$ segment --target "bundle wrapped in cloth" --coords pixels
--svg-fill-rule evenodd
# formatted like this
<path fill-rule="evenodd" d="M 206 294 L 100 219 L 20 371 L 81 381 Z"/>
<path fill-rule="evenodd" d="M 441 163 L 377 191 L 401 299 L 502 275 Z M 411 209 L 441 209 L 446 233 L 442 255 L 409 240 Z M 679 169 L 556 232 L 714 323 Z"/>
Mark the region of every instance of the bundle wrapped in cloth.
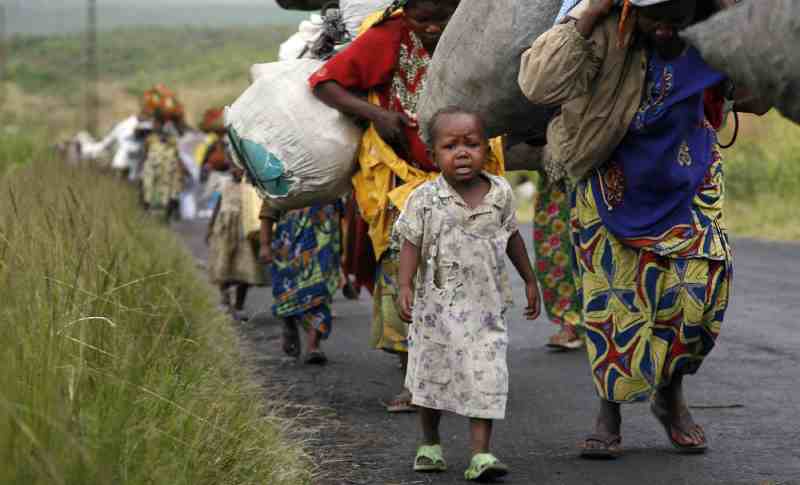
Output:
<path fill-rule="evenodd" d="M 800 56 L 797 49 L 800 44 L 800 3 L 796 0 L 761 0 L 742 3 L 688 29 L 683 36 L 700 51 L 706 62 L 729 75 L 737 83 L 746 86 L 775 106 L 785 115 L 800 123 Z"/>
<path fill-rule="evenodd" d="M 353 120 L 321 102 L 312 93 L 307 82 L 308 77 L 322 66 L 322 61 L 308 59 L 263 64 L 259 77 L 225 112 L 225 121 L 232 149 L 234 162 L 246 172 L 248 179 L 269 205 L 280 210 L 289 210 L 332 201 L 350 190 L 352 176 L 355 170 L 355 157 L 363 131 Z"/>
<path fill-rule="evenodd" d="M 551 116 L 551 109 L 532 105 L 522 94 L 517 82 L 521 55 L 532 44 L 533 40 L 550 28 L 562 6 L 562 0 L 462 0 L 440 40 L 428 71 L 428 78 L 418 108 L 418 116 L 422 126 L 426 126 L 438 110 L 453 105 L 471 109 L 481 113 L 486 122 L 487 135 L 491 137 L 507 134 L 527 138 L 541 137 Z"/>

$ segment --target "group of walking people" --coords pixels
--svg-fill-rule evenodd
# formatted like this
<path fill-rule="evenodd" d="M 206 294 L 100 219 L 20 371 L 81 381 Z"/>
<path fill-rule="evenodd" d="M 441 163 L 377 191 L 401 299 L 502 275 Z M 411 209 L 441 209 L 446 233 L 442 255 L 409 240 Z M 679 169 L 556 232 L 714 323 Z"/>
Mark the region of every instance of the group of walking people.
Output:
<path fill-rule="evenodd" d="M 473 481 L 506 475 L 509 468 L 490 452 L 492 421 L 504 418 L 508 391 L 507 351 L 510 298 L 507 257 L 526 284 L 525 318 L 537 318 L 542 298 L 548 318 L 559 326 L 548 345 L 563 349 L 586 348 L 599 403 L 594 428 L 581 443 L 580 454 L 588 458 L 615 458 L 623 452 L 621 403 L 649 401 L 653 414 L 678 452 L 701 453 L 708 447 L 703 427 L 693 420 L 683 391 L 684 377 L 696 373 L 716 342 L 729 302 L 733 260 L 723 220 L 724 174 L 716 133 L 731 103 L 738 112 L 765 113 L 768 108 L 742 86 L 735 86 L 680 38 L 678 33 L 734 0 L 587 0 L 533 43 L 521 58 L 519 86 L 531 103 L 560 108 L 548 126 L 546 143 L 539 148 L 541 170 L 534 222 L 534 265 L 516 226 L 513 191 L 503 177 L 508 148 L 501 139 L 487 139 L 480 115 L 457 106 L 442 109 L 430 123 L 426 146 L 414 116 L 430 60 L 459 0 L 397 0 L 382 14 L 370 20 L 356 39 L 309 78 L 310 85 L 318 99 L 369 126 L 362 140 L 347 227 L 346 257 L 348 277 L 372 292 L 374 303 L 371 346 L 398 355 L 403 371 L 403 389 L 387 406 L 388 411 L 418 410 L 423 436 L 412 466 L 419 472 L 447 470 L 439 429 L 441 412 L 451 412 L 470 418 L 472 458 L 464 477 Z"/>
<path fill-rule="evenodd" d="M 224 146 L 224 128 L 209 121 L 207 130 L 217 138 L 207 145 L 202 165 L 210 177 L 221 177 L 209 226 L 210 272 L 234 316 L 242 311 L 248 288 L 272 280 L 273 314 L 283 321 L 282 351 L 313 365 L 327 362 L 320 345 L 333 329 L 332 297 L 344 285 L 352 298 L 364 287 L 373 295 L 371 347 L 397 355 L 402 372 L 397 394 L 385 404 L 388 412 L 418 411 L 423 437 L 411 464 L 418 472 L 440 472 L 448 469 L 438 426 L 443 411 L 469 418 L 472 458 L 464 476 L 470 480 L 494 479 L 510 471 L 491 451 L 492 422 L 505 417 L 509 385 L 507 359 L 511 305 L 508 259 L 525 284 L 524 318 L 537 319 L 541 306 L 557 328 L 547 345 L 564 351 L 585 347 L 598 400 L 594 428 L 580 444 L 580 455 L 589 458 L 615 458 L 623 452 L 621 404 L 646 400 L 671 444 L 682 453 L 701 453 L 708 447 L 703 427 L 693 420 L 683 389 L 684 377 L 696 373 L 718 337 L 729 302 L 733 260 L 723 220 L 724 172 L 716 135 L 728 108 L 762 115 L 770 107 L 708 65 L 677 33 L 735 0 L 600 0 L 586 0 L 533 43 L 521 57 L 519 87 L 531 103 L 559 108 L 548 126 L 546 140 L 533 142 L 540 171 L 533 224 L 533 263 L 517 226 L 513 191 L 504 177 L 511 148 L 503 138 L 488 139 L 480 115 L 457 105 L 439 111 L 428 127 L 418 126 L 415 116 L 431 57 L 460 0 L 397 0 L 365 23 L 359 36 L 309 78 L 310 89 L 326 104 L 365 123 L 351 197 L 288 212 L 262 205 L 254 232 L 240 229 L 250 211 L 242 171 L 233 166 Z M 164 101 L 170 94 L 161 88 L 151 91 L 153 125 L 143 171 L 143 200 L 147 207 L 173 213 L 182 175 L 174 141 L 181 131 L 181 109 Z M 268 278 L 257 268 L 256 259 L 271 266 Z M 306 351 L 301 350 L 300 326 L 306 335 Z"/>

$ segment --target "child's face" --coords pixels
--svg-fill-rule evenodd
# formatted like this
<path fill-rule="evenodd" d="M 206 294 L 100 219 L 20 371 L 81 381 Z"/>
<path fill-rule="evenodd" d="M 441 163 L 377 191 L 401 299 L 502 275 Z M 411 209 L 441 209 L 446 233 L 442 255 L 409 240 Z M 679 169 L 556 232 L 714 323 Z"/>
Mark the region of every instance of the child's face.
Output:
<path fill-rule="evenodd" d="M 450 0 L 442 1 L 418 0 L 405 8 L 405 15 L 408 23 L 412 31 L 419 36 L 427 50 L 434 50 L 447 24 L 454 13 L 458 5 L 457 1 Z"/>
<path fill-rule="evenodd" d="M 433 155 L 443 175 L 451 183 L 466 183 L 477 177 L 481 172 L 488 155 L 488 143 L 479 119 L 473 115 L 460 113 L 440 115 L 434 128 L 434 138 Z"/>
<path fill-rule="evenodd" d="M 638 30 L 644 35 L 646 39 L 659 53 L 668 55 L 678 53 L 685 47 L 685 43 L 679 38 L 678 33 L 693 22 L 696 14 L 696 7 L 695 0 L 671 0 L 671 1 L 638 9 Z"/>

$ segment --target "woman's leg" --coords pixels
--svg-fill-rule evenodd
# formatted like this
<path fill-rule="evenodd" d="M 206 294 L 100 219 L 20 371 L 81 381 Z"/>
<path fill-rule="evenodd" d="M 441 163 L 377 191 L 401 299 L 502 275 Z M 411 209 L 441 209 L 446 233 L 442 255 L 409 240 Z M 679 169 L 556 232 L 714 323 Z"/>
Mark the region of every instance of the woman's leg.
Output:
<path fill-rule="evenodd" d="M 653 413 L 665 427 L 673 442 L 682 447 L 705 447 L 706 440 L 703 428 L 694 421 L 688 406 L 683 389 L 683 374 L 678 373 L 673 376 L 670 384 L 658 390 L 652 404 Z"/>
<path fill-rule="evenodd" d="M 296 321 L 296 317 L 288 317 L 283 319 L 282 342 L 282 349 L 288 356 L 295 357 L 299 356 L 300 352 L 300 341 Z"/>
<path fill-rule="evenodd" d="M 307 351 L 308 353 L 320 351 L 321 333 L 313 326 L 309 325 L 306 330 L 307 332 Z"/>
<path fill-rule="evenodd" d="M 327 362 L 327 358 L 320 348 L 321 341 L 328 338 L 332 330 L 332 316 L 329 304 L 325 303 L 308 311 L 300 317 L 303 326 L 307 335 L 307 353 L 305 361 L 308 364 L 323 364 Z"/>
<path fill-rule="evenodd" d="M 620 404 L 600 398 L 600 406 L 595 421 L 595 426 L 594 431 L 591 435 L 587 436 L 580 446 L 582 449 L 582 456 L 593 458 L 612 458 L 618 455 L 621 451 L 621 415 Z"/>

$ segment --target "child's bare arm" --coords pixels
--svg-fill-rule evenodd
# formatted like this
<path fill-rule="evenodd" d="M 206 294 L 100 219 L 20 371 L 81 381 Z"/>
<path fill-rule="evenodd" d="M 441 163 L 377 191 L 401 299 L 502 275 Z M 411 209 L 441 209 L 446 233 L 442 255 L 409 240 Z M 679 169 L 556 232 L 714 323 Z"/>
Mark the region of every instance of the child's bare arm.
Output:
<path fill-rule="evenodd" d="M 509 258 L 526 284 L 526 296 L 528 304 L 525 310 L 526 319 L 533 320 L 539 317 L 540 311 L 539 291 L 538 284 L 529 259 L 524 241 L 517 230 L 509 240 L 507 247 L 507 254 Z"/>
<path fill-rule="evenodd" d="M 399 280 L 399 285 L 398 304 L 401 318 L 406 321 L 411 321 L 412 317 L 413 295 L 413 278 L 416 273 L 418 267 L 420 254 L 419 248 L 407 240 L 404 240 L 400 251 Z"/>

